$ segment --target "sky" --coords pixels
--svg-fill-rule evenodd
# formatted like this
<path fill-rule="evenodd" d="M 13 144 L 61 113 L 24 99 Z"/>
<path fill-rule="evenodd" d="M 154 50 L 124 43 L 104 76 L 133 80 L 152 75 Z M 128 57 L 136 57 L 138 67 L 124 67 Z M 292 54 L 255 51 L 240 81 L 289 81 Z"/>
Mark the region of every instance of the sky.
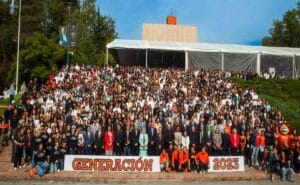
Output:
<path fill-rule="evenodd" d="M 298 0 L 96 0 L 97 4 L 102 14 L 111 16 L 116 22 L 116 30 L 121 39 L 142 39 L 142 23 L 165 23 L 168 15 L 172 14 L 177 16 L 177 24 L 184 25 L 193 25 L 198 27 L 198 41 L 212 43 L 230 43 L 239 44 L 260 45 L 263 37 L 268 35 L 268 31 L 271 27 L 274 20 L 281 19 L 285 12 L 296 7 Z"/>

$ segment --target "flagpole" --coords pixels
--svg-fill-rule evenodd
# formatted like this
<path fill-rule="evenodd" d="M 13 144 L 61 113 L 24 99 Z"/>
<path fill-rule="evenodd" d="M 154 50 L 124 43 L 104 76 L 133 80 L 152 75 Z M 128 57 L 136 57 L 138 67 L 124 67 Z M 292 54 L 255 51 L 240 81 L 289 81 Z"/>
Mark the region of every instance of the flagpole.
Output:
<path fill-rule="evenodd" d="M 17 57 L 16 72 L 16 94 L 18 94 L 18 85 L 19 81 L 18 83 L 19 73 L 19 56 L 20 40 L 20 34 L 21 18 L 21 8 L 22 0 L 19 0 L 19 11 L 18 26 L 18 35 L 17 50 Z"/>

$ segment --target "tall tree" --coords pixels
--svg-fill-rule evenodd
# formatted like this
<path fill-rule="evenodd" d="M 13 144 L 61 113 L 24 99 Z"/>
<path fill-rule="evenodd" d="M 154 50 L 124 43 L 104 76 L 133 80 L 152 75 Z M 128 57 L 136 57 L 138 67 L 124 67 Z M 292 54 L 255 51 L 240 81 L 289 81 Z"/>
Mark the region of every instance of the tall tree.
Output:
<path fill-rule="evenodd" d="M 297 9 L 290 10 L 285 13 L 282 20 L 277 20 L 273 22 L 273 26 L 272 27 L 269 31 L 270 36 L 267 36 L 262 39 L 262 44 L 268 46 L 275 46 L 296 47 L 300 47 L 300 1 L 297 5 Z"/>

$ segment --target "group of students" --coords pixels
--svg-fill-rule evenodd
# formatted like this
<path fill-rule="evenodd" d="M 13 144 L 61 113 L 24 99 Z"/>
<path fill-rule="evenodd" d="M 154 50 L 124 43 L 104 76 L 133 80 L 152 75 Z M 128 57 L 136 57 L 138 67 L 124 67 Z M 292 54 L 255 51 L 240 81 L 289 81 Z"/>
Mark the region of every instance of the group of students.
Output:
<path fill-rule="evenodd" d="M 5 113 L 4 122 L 10 124 L 14 142 L 12 160 L 16 169 L 22 165 L 22 160 L 30 164 L 40 174 L 63 170 L 64 154 L 97 155 L 109 155 L 160 156 L 162 168 L 167 171 L 193 171 L 205 173 L 209 167 L 208 156 L 231 155 L 244 155 L 246 164 L 252 167 L 256 167 L 273 172 L 281 172 L 289 175 L 292 168 L 294 172 L 299 172 L 300 139 L 296 131 L 291 129 L 282 114 L 272 108 L 268 101 L 260 98 L 253 89 L 242 89 L 236 84 L 231 81 L 231 77 L 240 75 L 235 73 L 198 69 L 192 70 L 132 67 L 101 68 L 94 66 L 75 66 L 64 66 L 60 71 L 52 71 L 47 83 L 39 84 L 36 80 L 28 82 L 18 108 L 13 103 Z M 286 168 L 287 164 L 291 164 L 290 168 Z"/>

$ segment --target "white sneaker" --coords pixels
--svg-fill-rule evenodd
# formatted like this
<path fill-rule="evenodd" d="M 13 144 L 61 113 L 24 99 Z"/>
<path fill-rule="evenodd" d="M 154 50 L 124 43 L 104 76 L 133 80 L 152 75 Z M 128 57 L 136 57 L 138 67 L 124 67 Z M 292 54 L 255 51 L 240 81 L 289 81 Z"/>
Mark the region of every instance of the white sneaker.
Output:
<path fill-rule="evenodd" d="M 58 172 L 60 172 L 59 168 L 57 171 Z"/>
<path fill-rule="evenodd" d="M 14 169 L 15 170 L 17 170 L 16 166 Z"/>

